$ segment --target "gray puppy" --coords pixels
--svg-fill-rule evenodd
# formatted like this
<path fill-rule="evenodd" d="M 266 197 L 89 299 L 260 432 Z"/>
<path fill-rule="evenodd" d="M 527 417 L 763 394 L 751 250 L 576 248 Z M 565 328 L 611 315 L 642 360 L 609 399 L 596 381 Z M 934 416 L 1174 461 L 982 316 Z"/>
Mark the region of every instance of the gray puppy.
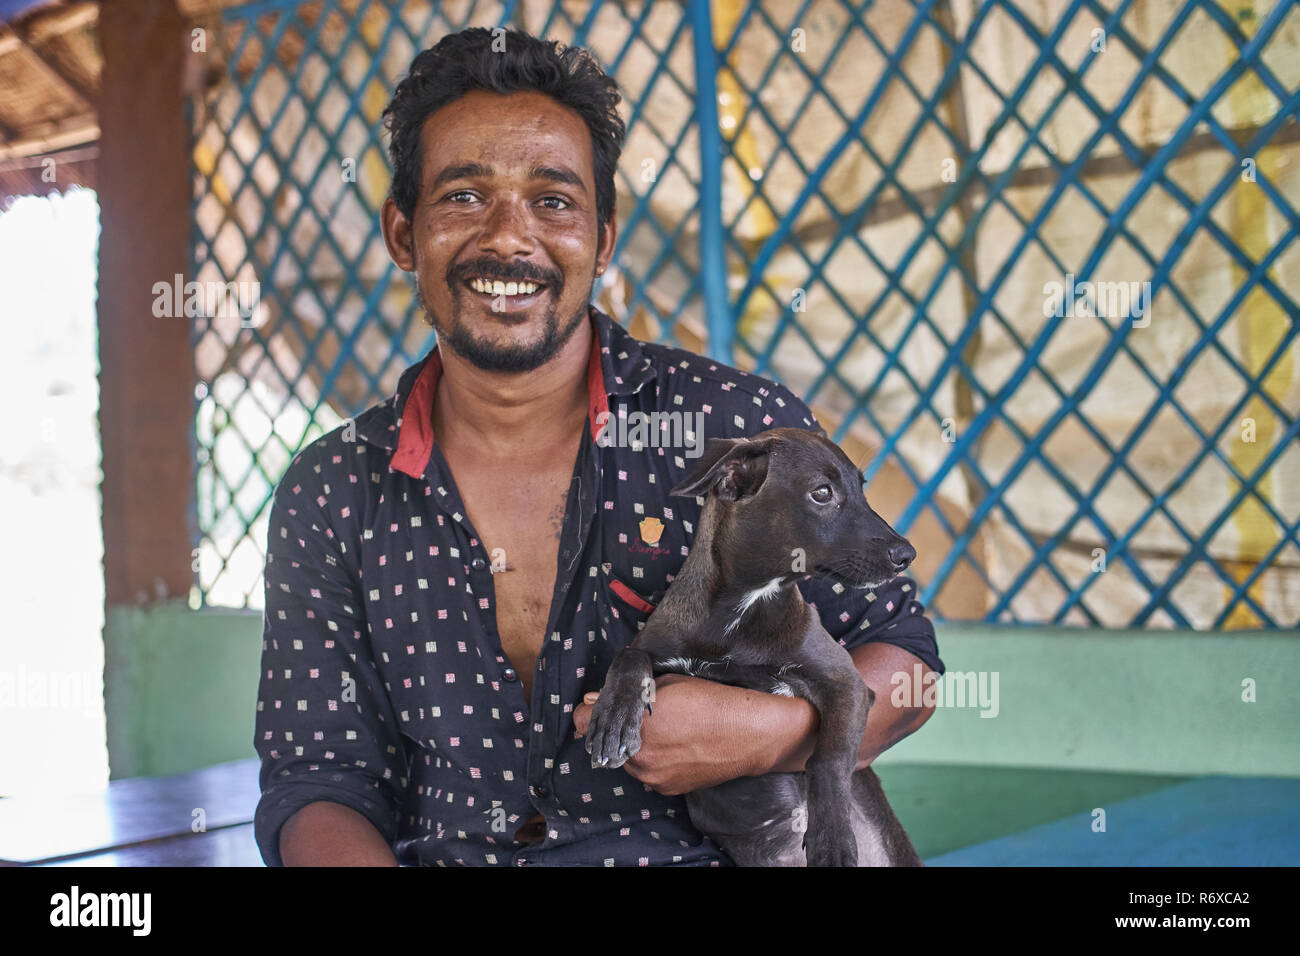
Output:
<path fill-rule="evenodd" d="M 862 491 L 863 474 L 835 443 L 806 430 L 772 429 L 750 439 L 712 439 L 696 468 L 671 494 L 705 497 L 694 545 L 675 580 L 639 635 L 612 663 L 586 733 L 586 747 L 594 766 L 619 767 L 641 749 L 640 725 L 654 698 L 654 676 L 670 672 L 809 700 L 821 715 L 818 739 L 804 773 L 775 773 L 737 779 L 686 795 L 691 820 L 741 866 L 923 865 L 870 768 L 854 771 L 873 696 L 846 651 L 828 634 L 795 585 L 808 572 L 856 588 L 876 587 L 905 570 L 916 551 L 868 506 Z"/>

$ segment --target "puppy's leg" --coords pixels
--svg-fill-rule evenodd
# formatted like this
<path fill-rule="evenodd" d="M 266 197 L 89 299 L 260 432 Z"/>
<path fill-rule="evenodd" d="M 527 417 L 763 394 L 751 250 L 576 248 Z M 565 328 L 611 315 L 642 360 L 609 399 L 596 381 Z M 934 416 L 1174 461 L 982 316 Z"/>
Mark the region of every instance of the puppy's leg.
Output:
<path fill-rule="evenodd" d="M 806 769 L 807 797 L 782 801 L 763 798 L 767 789 L 754 780 L 737 780 L 708 792 L 695 793 L 691 818 L 700 828 L 748 861 L 740 865 L 789 865 L 802 855 L 797 838 L 792 844 L 781 836 L 792 828 L 804 834 L 808 866 L 858 866 L 858 842 L 854 830 L 852 779 L 871 696 L 843 648 L 833 645 L 831 652 L 806 662 L 789 662 L 781 666 L 738 664 L 728 659 L 709 659 L 686 655 L 650 655 L 653 674 L 678 673 L 765 692 L 808 699 L 822 715 L 818 741 Z M 728 842 L 708 827 L 733 826 Z M 740 816 L 754 817 L 749 826 L 738 821 Z M 753 803 L 742 815 L 738 802 Z M 769 774 L 761 780 L 768 780 L 792 775 Z M 785 824 L 776 818 L 788 813 Z"/>
<path fill-rule="evenodd" d="M 629 647 L 619 652 L 610 666 L 598 700 L 594 707 L 586 735 L 586 750 L 591 755 L 592 767 L 618 768 L 637 753 L 641 746 L 640 730 L 645 708 L 655 697 L 650 654 L 636 647 Z"/>
<path fill-rule="evenodd" d="M 803 678 L 810 702 L 819 710 L 820 722 L 817 744 L 806 765 L 808 793 L 806 847 L 809 866 L 857 866 L 857 841 L 852 826 L 853 808 L 852 779 L 870 705 L 870 691 L 852 667 L 819 673 L 806 673 Z"/>

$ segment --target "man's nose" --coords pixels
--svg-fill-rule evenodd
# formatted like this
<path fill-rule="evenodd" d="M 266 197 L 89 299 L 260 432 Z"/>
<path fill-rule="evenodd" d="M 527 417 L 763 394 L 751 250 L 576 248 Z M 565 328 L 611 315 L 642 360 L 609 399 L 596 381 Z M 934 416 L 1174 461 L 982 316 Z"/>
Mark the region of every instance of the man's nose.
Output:
<path fill-rule="evenodd" d="M 528 256 L 534 251 L 533 240 L 527 214 L 514 200 L 501 200 L 493 203 L 488 212 L 478 244 L 481 251 L 494 253 L 503 260 L 508 260 L 516 256 Z"/>
<path fill-rule="evenodd" d="M 900 573 L 907 568 L 917 555 L 914 549 L 907 541 L 902 541 L 889 547 L 888 555 L 895 573 Z"/>

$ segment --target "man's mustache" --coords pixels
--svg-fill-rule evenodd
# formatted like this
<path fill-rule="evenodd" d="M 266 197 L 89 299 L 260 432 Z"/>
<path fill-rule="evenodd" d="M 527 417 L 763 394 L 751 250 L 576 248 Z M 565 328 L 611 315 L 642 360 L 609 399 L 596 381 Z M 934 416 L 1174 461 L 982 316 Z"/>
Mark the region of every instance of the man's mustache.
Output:
<path fill-rule="evenodd" d="M 447 275 L 449 284 L 462 283 L 476 277 L 494 281 L 511 282 L 527 281 L 546 285 L 557 291 L 563 287 L 562 277 L 558 273 L 548 270 L 544 270 L 525 262 L 514 263 L 509 265 L 490 259 L 484 259 L 457 264 L 449 269 Z"/>

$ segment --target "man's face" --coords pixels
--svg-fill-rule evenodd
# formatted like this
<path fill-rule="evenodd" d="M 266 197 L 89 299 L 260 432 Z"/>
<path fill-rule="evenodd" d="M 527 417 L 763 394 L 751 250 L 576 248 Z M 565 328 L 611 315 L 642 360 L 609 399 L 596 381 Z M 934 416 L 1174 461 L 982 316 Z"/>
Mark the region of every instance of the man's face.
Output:
<path fill-rule="evenodd" d="M 590 132 L 580 116 L 549 97 L 532 91 L 505 95 L 474 90 L 426 118 L 422 138 L 421 193 L 409 224 L 388 200 L 384 210 L 384 229 L 390 252 L 399 267 L 415 273 L 420 300 L 442 344 L 482 369 L 527 372 L 551 359 L 586 317 L 595 270 L 607 264 L 613 245 L 612 222 L 599 242 Z"/>

